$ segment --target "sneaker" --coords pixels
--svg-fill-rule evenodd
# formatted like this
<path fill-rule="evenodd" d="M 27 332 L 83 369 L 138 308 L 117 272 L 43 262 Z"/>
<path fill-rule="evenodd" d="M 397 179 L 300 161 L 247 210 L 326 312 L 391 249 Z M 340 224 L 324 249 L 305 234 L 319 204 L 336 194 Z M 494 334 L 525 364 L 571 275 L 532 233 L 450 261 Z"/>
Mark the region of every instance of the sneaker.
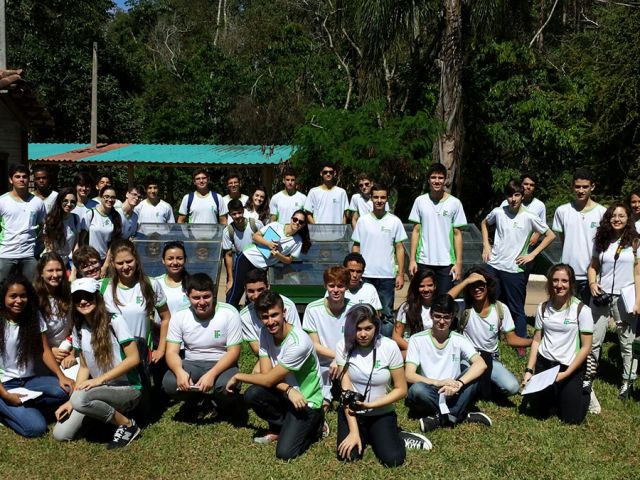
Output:
<path fill-rule="evenodd" d="M 409 450 L 413 449 L 418 450 L 431 450 L 433 446 L 429 439 L 426 436 L 416 433 L 401 431 L 399 436 L 404 440 L 405 448 Z"/>
<path fill-rule="evenodd" d="M 217 405 L 215 401 L 209 398 L 206 398 L 199 401 L 196 406 L 197 411 L 196 418 L 197 421 L 209 421 L 215 419 L 218 415 Z"/>
<path fill-rule="evenodd" d="M 628 382 L 624 381 L 626 382 L 623 382 L 620 388 L 618 395 L 618 399 L 623 400 L 625 400 L 629 398 L 629 393 L 630 395 L 631 388 Z"/>
<path fill-rule="evenodd" d="M 323 425 L 321 433 L 322 438 L 326 438 L 328 437 L 330 433 L 330 429 L 329 425 L 325 420 Z"/>
<path fill-rule="evenodd" d="M 428 416 L 420 418 L 419 422 L 421 431 L 426 433 L 427 432 L 435 430 L 441 426 L 441 422 L 440 415 L 434 415 L 432 416 Z"/>
<path fill-rule="evenodd" d="M 112 441 L 108 444 L 107 448 L 112 449 L 124 447 L 130 443 L 140 434 L 141 430 L 133 419 L 131 419 L 131 426 L 127 427 L 128 426 L 122 425 L 118 426 L 114 434 Z"/>
<path fill-rule="evenodd" d="M 592 393 L 592 384 L 591 380 L 583 380 L 582 385 L 582 390 L 584 394 L 591 393 Z"/>
<path fill-rule="evenodd" d="M 275 442 L 277 442 L 279 438 L 279 434 L 278 434 L 271 432 L 266 432 L 265 434 L 260 436 L 256 436 L 253 438 L 253 442 L 259 444 L 269 444 Z"/>
<path fill-rule="evenodd" d="M 472 423 L 477 423 L 485 425 L 489 427 L 492 426 L 492 421 L 489 416 L 481 412 L 469 412 L 466 417 L 466 421 Z"/>
<path fill-rule="evenodd" d="M 600 414 L 601 412 L 601 406 L 593 390 L 591 390 L 588 411 L 590 413 L 596 414 Z"/>

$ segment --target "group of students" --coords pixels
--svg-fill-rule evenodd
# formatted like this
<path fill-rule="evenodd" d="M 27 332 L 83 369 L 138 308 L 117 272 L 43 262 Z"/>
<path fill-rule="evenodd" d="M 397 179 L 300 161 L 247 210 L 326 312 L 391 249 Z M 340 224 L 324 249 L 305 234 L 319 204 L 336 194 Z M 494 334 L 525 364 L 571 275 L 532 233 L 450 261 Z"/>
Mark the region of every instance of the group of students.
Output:
<path fill-rule="evenodd" d="M 236 177 L 227 199 L 208 190 L 208 175 L 203 170 L 194 172 L 195 193 L 184 195 L 177 222 L 204 220 L 198 214 L 209 212 L 205 223 L 233 221 L 223 234 L 228 275 L 227 303 L 217 302 L 214 282 L 206 273 L 186 273 L 186 250 L 179 242 L 166 243 L 161 256 L 167 273 L 154 279 L 146 276 L 135 248 L 125 235 L 147 214 L 140 210 L 141 189 L 131 189 L 119 207 L 109 180 L 100 187 L 100 205 L 91 208 L 86 182 L 74 190 L 62 190 L 47 214 L 41 195 L 28 193 L 28 171 L 20 166 L 10 168 L 11 191 L 0 198 L 4 237 L 0 242 L 0 351 L 1 355 L 0 420 L 24 436 L 39 436 L 47 429 L 44 413 L 57 407 L 54 439 L 71 440 L 94 421 L 116 425 L 111 448 L 127 445 L 141 432 L 131 413 L 145 400 L 145 392 L 185 401 L 184 414 L 192 420 L 210 419 L 226 408 L 235 408 L 241 382 L 251 384 L 243 399 L 270 427 L 254 439 L 261 444 L 277 441 L 276 456 L 287 459 L 301 454 L 314 441 L 330 432 L 324 415 L 334 400 L 339 401 L 337 454 L 340 459 L 356 459 L 367 443 L 385 466 L 402 464 L 406 447 L 431 448 L 425 435 L 399 431 L 392 404 L 406 397 L 410 416 L 418 418 L 421 432 L 466 421 L 492 425 L 487 414 L 470 410 L 477 395 L 516 394 L 522 383 L 500 363 L 498 343 L 501 331 L 509 345 L 521 350 L 531 347 L 522 384 L 535 373 L 560 366 L 554 385 L 528 397 L 531 409 L 548 413 L 553 405 L 563 422 L 582 423 L 588 409 L 596 413 L 601 410 L 591 386 L 609 317 L 615 319 L 624 367 L 620 398 L 626 398 L 637 373 L 631 352 L 640 306 L 637 217 L 640 213 L 640 193 L 605 209 L 590 198 L 595 184 L 589 171 L 578 169 L 573 178 L 575 201 L 557 208 L 552 228 L 563 237 L 563 262 L 550 270 L 546 279 L 549 298 L 536 309 L 534 338 L 527 338 L 523 304 L 529 263 L 556 237 L 546 224 L 544 205 L 533 196 L 536 181 L 530 173 L 506 185 L 506 203 L 495 209 L 482 221 L 484 267 L 462 272 L 461 227 L 467 223 L 461 202 L 443 190 L 447 171 L 439 164 L 428 170 L 430 191 L 413 202 L 409 271 L 412 277 L 406 302 L 393 314 L 394 291 L 404 284 L 404 230 L 399 219 L 388 211 L 388 188 L 361 177 L 361 193 L 355 201 L 353 248 L 341 267 L 330 267 L 323 276 L 327 295 L 307 306 L 301 323 L 294 302 L 270 290 L 265 269 L 277 262 L 289 263 L 310 248 L 309 222 L 345 223 L 345 199 L 335 185 L 336 168 L 327 163 L 321 170 L 323 181 L 300 205 L 293 172 L 284 172 L 285 189 L 265 215 L 266 192 L 242 202 Z M 238 371 L 241 343 L 246 342 L 259 359 L 250 374 Z M 162 217 L 156 184 L 146 186 L 147 201 L 158 209 L 148 218 Z M 89 244 L 81 246 L 68 231 L 83 223 L 89 232 Z M 42 394 L 28 401 L 11 390 L 20 386 Z M 264 239 L 267 223 L 281 238 L 277 241 Z M 73 381 L 63 371 L 78 361 L 79 369 Z M 627 306 L 623 293 L 631 287 L 636 301 Z M 110 226 L 112 237 L 96 235 Z M 247 304 L 241 311 L 236 310 L 244 294 Z M 62 218 L 65 229 L 52 236 Z M 488 227 L 496 225 L 492 245 Z M 454 300 L 462 294 L 464 309 Z"/>

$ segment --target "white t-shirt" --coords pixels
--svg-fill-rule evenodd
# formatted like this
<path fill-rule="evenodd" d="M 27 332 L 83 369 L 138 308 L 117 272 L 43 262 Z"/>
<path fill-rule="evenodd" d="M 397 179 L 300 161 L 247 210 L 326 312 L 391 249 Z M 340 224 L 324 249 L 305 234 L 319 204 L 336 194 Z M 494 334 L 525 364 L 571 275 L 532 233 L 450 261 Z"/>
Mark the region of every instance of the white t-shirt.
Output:
<path fill-rule="evenodd" d="M 78 236 L 81 230 L 86 230 L 84 223 L 84 220 L 74 213 L 70 213 L 63 221 L 64 239 L 55 239 L 58 240 L 54 247 L 53 251 L 59 254 L 65 261 L 71 258 L 73 251 L 78 239 Z"/>
<path fill-rule="evenodd" d="M 535 324 L 535 330 L 542 330 L 542 337 L 538 352 L 542 356 L 547 359 L 567 366 L 571 364 L 580 348 L 580 333 L 593 333 L 593 321 L 591 309 L 587 306 L 583 305 L 578 319 L 578 307 L 581 302 L 573 297 L 570 306 L 558 311 L 552 308 L 551 301 L 547 303 L 546 308 L 543 312 L 543 304 L 539 305 L 536 311 Z"/>
<path fill-rule="evenodd" d="M 392 383 L 391 370 L 399 369 L 404 367 L 404 362 L 398 345 L 392 340 L 382 336 L 378 336 L 375 341 L 375 366 L 374 362 L 374 348 L 364 349 L 357 346 L 347 359 L 348 352 L 345 352 L 345 343 L 343 337 L 338 343 L 336 351 L 336 362 L 338 366 L 344 366 L 349 361 L 347 372 L 354 391 L 364 395 L 369 383 L 369 389 L 364 401 L 369 402 L 374 401 L 384 396 L 391 388 Z M 395 407 L 391 404 L 387 406 L 356 412 L 360 415 L 378 415 L 392 411 Z"/>
<path fill-rule="evenodd" d="M 45 316 L 40 310 L 38 314 L 40 322 L 45 324 L 47 329 L 46 330 L 47 339 L 50 347 L 58 347 L 66 338 L 70 332 L 68 323 L 67 316 L 60 313 L 56 300 L 52 296 L 49 299 L 49 304 L 52 312 L 50 316 Z"/>
<path fill-rule="evenodd" d="M 522 207 L 517 214 L 512 214 L 507 207 L 497 207 L 490 212 L 486 218 L 488 225 L 496 225 L 495 237 L 488 264 L 498 270 L 513 273 L 524 272 L 522 268 L 515 263 L 516 258 L 521 255 L 526 255 L 530 239 L 534 231 L 543 234 L 548 230 L 548 225 Z"/>
<path fill-rule="evenodd" d="M 135 340 L 134 339 L 124 319 L 119 314 L 112 314 L 111 323 L 112 362 L 109 368 L 103 369 L 98 366 L 93 349 L 91 345 L 92 331 L 88 324 L 84 321 L 81 327 L 81 337 L 78 339 L 78 333 L 75 326 L 73 330 L 73 341 L 74 345 L 78 345 L 92 378 L 97 378 L 116 367 L 126 358 L 123 348 L 123 346 Z M 141 388 L 141 382 L 135 367 L 125 374 L 109 382 L 110 385 L 130 385 L 135 388 Z"/>
<path fill-rule="evenodd" d="M 370 278 L 394 278 L 397 273 L 397 267 L 395 255 L 395 245 L 406 240 L 407 236 L 402 223 L 399 218 L 390 213 L 386 213 L 380 220 L 371 212 L 359 218 L 352 236 L 352 240 L 360 245 L 360 251 L 366 262 L 363 276 Z"/>
<path fill-rule="evenodd" d="M 637 232 L 640 233 L 640 220 L 638 220 L 637 222 L 636 220 L 635 227 Z"/>
<path fill-rule="evenodd" d="M 147 223 L 158 223 L 173 224 L 175 221 L 173 210 L 170 204 L 163 200 L 160 200 L 155 206 L 146 199 L 136 206 L 134 210 L 138 216 L 138 224 Z"/>
<path fill-rule="evenodd" d="M 5 328 L 4 332 L 5 346 L 4 351 L 0 352 L 0 382 L 5 382 L 11 379 L 27 378 L 35 375 L 35 372 L 33 359 L 28 360 L 25 365 L 18 365 L 18 350 L 20 326 L 17 324 L 8 320 L 0 319 L 5 322 Z M 40 333 L 47 332 L 47 327 L 42 317 L 39 315 L 39 323 Z"/>
<path fill-rule="evenodd" d="M 547 224 L 546 213 L 546 207 L 544 203 L 538 199 L 534 197 L 529 204 L 522 203 L 522 207 L 531 213 L 539 218 L 543 223 Z M 500 207 L 508 207 L 508 201 L 505 199 L 500 205 Z"/>
<path fill-rule="evenodd" d="M 304 207 L 307 196 L 297 190 L 293 195 L 289 195 L 286 190 L 282 190 L 274 195 L 271 199 L 269 204 L 270 210 L 270 214 L 276 217 L 276 220 L 282 223 L 288 223 L 292 217 L 292 216 L 295 211 L 304 209 Z"/>
<path fill-rule="evenodd" d="M 166 279 L 168 275 L 164 274 L 154 278 L 154 279 L 162 289 L 167 300 L 167 306 L 172 317 L 179 310 L 190 307 L 190 302 L 181 284 L 175 287 L 168 285 Z M 154 322 L 157 326 L 161 326 L 161 319 L 157 311 L 154 314 Z M 155 345 L 159 343 L 159 336 L 156 329 L 153 340 Z"/>
<path fill-rule="evenodd" d="M 492 304 L 489 312 L 486 317 L 482 317 L 475 309 L 471 308 L 468 322 L 464 330 L 463 334 L 472 344 L 476 350 L 495 353 L 498 349 L 499 332 L 507 333 L 515 330 L 515 325 L 510 311 L 505 304 L 502 308 L 503 314 L 503 319 L 500 325 L 500 331 L 498 331 L 499 321 L 499 317 L 496 305 Z"/>
<path fill-rule="evenodd" d="M 251 227 L 249 219 L 245 220 L 245 226 L 243 231 L 239 231 L 239 230 L 233 221 L 228 223 L 227 227 L 224 228 L 222 235 L 222 251 L 232 250 L 237 253 L 241 252 L 246 248 L 253 243 L 252 238 L 254 231 Z M 264 225 L 259 220 L 255 220 L 255 225 L 257 229 L 261 229 Z M 229 227 L 233 228 L 233 242 L 231 239 L 229 232 Z"/>
<path fill-rule="evenodd" d="M 243 340 L 246 342 L 255 342 L 259 341 L 260 335 L 263 325 L 253 303 L 250 303 L 241 310 L 240 314 L 242 322 L 242 328 Z M 281 295 L 286 312 L 285 321 L 290 324 L 298 328 L 301 328 L 301 324 L 298 312 L 295 303 L 284 295 Z"/>
<path fill-rule="evenodd" d="M 227 206 L 220 195 L 211 191 L 203 196 L 197 192 L 193 192 L 193 200 L 189 211 L 187 210 L 189 194 L 184 195 L 179 208 L 179 214 L 187 217 L 188 223 L 201 224 L 215 224 L 219 223 L 219 217 L 228 214 Z M 214 200 L 212 195 L 216 195 L 218 199 L 219 210 Z"/>
<path fill-rule="evenodd" d="M 465 360 L 470 363 L 472 357 L 478 354 L 469 340 L 455 332 L 450 332 L 449 337 L 442 348 L 437 348 L 430 329 L 410 336 L 406 358 L 406 362 L 416 365 L 418 374 L 433 380 L 456 379 L 460 376 L 461 370 L 460 365 L 461 361 Z"/>
<path fill-rule="evenodd" d="M 122 315 L 132 335 L 141 338 L 149 339 L 150 331 L 150 323 L 146 311 L 146 302 L 142 293 L 141 286 L 138 281 L 131 289 L 118 284 L 116 291 L 116 295 L 121 305 L 117 305 L 113 297 L 111 279 L 107 278 L 102 281 L 101 290 L 103 293 L 103 298 L 108 311 Z M 167 301 L 164 291 L 156 280 L 152 278 L 148 278 L 154 292 L 155 298 L 155 307 L 159 308 L 165 305 Z"/>
<path fill-rule="evenodd" d="M 89 233 L 89 245 L 97 250 L 102 260 L 105 259 L 107 254 L 112 237 L 114 226 L 110 216 L 105 216 L 96 209 L 89 209 L 86 213 L 84 223 Z M 116 212 L 122 220 L 122 215 L 116 209 Z M 123 231 L 125 226 L 123 221 Z"/>
<path fill-rule="evenodd" d="M 243 207 L 245 205 L 249 198 L 247 195 L 243 194 L 242 193 L 238 199 L 242 203 Z M 224 202 L 225 206 L 228 210 L 228 205 L 229 203 L 232 199 L 229 194 L 228 194 L 223 197 L 222 198 Z"/>
<path fill-rule="evenodd" d="M 587 270 L 590 264 L 594 238 L 596 231 L 607 208 L 597 203 L 588 210 L 577 211 L 571 202 L 558 207 L 555 212 L 552 228 L 555 232 L 562 233 L 564 240 L 561 261 L 571 266 L 574 270 L 577 280 L 587 280 Z"/>
<path fill-rule="evenodd" d="M 345 298 L 355 305 L 357 304 L 366 303 L 372 306 L 377 311 L 382 310 L 382 307 L 377 290 L 372 284 L 365 282 L 361 282 L 359 288 L 354 292 L 348 289 L 345 291 Z M 328 293 L 324 296 L 327 297 Z"/>
<path fill-rule="evenodd" d="M 180 344 L 184 344 L 185 352 L 185 360 L 201 361 L 219 361 L 227 352 L 228 347 L 242 344 L 242 327 L 239 313 L 234 307 L 225 303 L 217 302 L 213 317 L 205 320 L 200 320 L 193 312 L 191 308 L 181 310 L 171 317 L 167 338 L 167 342 Z"/>
<path fill-rule="evenodd" d="M 619 295 L 622 288 L 634 283 L 634 262 L 635 260 L 632 247 L 629 246 L 622 249 L 616 262 L 615 255 L 620 241 L 615 241 L 610 244 L 605 252 L 597 252 L 594 244 L 593 257 L 598 259 L 601 273 L 597 276 L 596 280 L 600 285 L 604 292 Z M 640 249 L 637 254 L 640 259 Z"/>
<path fill-rule="evenodd" d="M 96 207 L 101 203 L 99 203 L 92 199 L 88 199 L 86 204 L 82 205 L 77 204 L 76 207 L 71 212 L 77 214 L 80 218 L 84 220 L 86 217 L 87 211 Z"/>
<path fill-rule="evenodd" d="M 36 240 L 41 227 L 46 216 L 45 206 L 41 199 L 31 194 L 28 195 L 26 201 L 14 197 L 11 193 L 7 192 L 0 197 L 0 258 L 15 259 L 34 257 Z"/>
<path fill-rule="evenodd" d="M 318 334 L 319 340 L 322 345 L 330 349 L 335 351 L 338 342 L 344 335 L 344 326 L 347 313 L 353 304 L 345 300 L 345 304 L 342 311 L 337 317 L 332 314 L 328 307 L 326 299 L 323 298 L 312 302 L 307 305 L 303 319 L 303 327 L 306 332 Z M 328 368 L 333 360 L 327 357 L 319 356 L 321 365 L 323 368 Z"/>
<path fill-rule="evenodd" d="M 433 202 L 428 194 L 424 194 L 416 198 L 409 216 L 409 221 L 420 225 L 420 237 L 416 252 L 416 262 L 424 265 L 441 266 L 452 265 L 456 263 L 453 235 L 453 229 L 467 225 L 466 217 L 461 201 L 454 196 L 447 194 L 437 204 Z"/>
<path fill-rule="evenodd" d="M 302 238 L 297 234 L 292 237 L 285 234 L 285 225 L 277 222 L 273 222 L 268 225 L 261 228 L 260 231 L 263 235 L 271 227 L 280 237 L 278 241 L 280 251 L 283 255 L 297 258 L 300 254 L 302 250 Z M 278 259 L 271 255 L 267 260 L 256 245 L 252 242 L 242 251 L 246 258 L 257 268 L 266 268 L 278 263 Z"/>
<path fill-rule="evenodd" d="M 335 186 L 330 189 L 318 186 L 311 189 L 307 197 L 303 209 L 312 214 L 316 224 L 342 224 L 343 220 L 344 212 L 348 210 L 348 203 L 346 191 L 339 187 Z"/>
<path fill-rule="evenodd" d="M 408 305 L 405 301 L 399 308 L 396 315 L 396 321 L 400 323 L 405 325 L 405 329 L 403 334 L 403 338 L 408 339 L 412 335 L 418 332 L 410 332 L 407 324 L 406 313 L 406 309 Z M 426 330 L 431 329 L 433 325 L 433 322 L 430 315 L 430 307 L 422 305 L 421 312 L 421 317 L 423 325 L 423 331 Z"/>
<path fill-rule="evenodd" d="M 360 193 L 357 193 L 352 196 L 348 209 L 348 210 L 353 212 L 357 212 L 360 218 L 361 217 L 373 211 L 373 203 L 371 199 L 364 199 Z M 385 202 L 385 211 L 388 212 L 389 208 L 388 202 Z"/>
<path fill-rule="evenodd" d="M 294 326 L 283 340 L 280 345 L 275 345 L 274 338 L 266 329 L 261 329 L 259 343 L 259 356 L 270 359 L 272 366 L 280 365 L 289 371 L 283 382 L 300 391 L 307 401 L 310 408 L 317 409 L 321 408 L 323 400 L 322 387 L 318 359 L 312 341 L 307 333 L 298 327 Z"/>
<path fill-rule="evenodd" d="M 58 196 L 58 192 L 52 190 L 49 195 L 45 198 L 43 199 L 41 198 L 45 206 L 46 212 L 49 213 L 53 207 Z"/>

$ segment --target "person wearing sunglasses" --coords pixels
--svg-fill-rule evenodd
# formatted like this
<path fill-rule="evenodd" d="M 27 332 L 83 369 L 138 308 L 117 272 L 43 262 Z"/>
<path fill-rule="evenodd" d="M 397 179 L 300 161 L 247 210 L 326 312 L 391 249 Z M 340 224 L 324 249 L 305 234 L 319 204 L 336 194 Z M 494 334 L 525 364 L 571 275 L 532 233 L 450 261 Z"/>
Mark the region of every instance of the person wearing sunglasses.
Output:
<path fill-rule="evenodd" d="M 475 398 L 478 380 L 488 366 L 466 337 L 449 329 L 456 312 L 456 303 L 450 295 L 445 294 L 435 298 L 431 305 L 430 314 L 433 325 L 431 329 L 420 332 L 410 337 L 405 364 L 405 373 L 408 382 L 413 384 L 409 389 L 406 401 L 410 417 L 418 417 L 421 431 L 426 432 L 448 425 L 454 426 L 463 421 L 467 421 L 491 426 L 492 421 L 486 414 L 479 412 L 467 412 L 467 408 Z M 463 361 L 469 362 L 469 367 L 465 369 Z"/>
<path fill-rule="evenodd" d="M 501 332 L 504 336 L 507 344 L 513 347 L 530 347 L 532 340 L 519 337 L 515 334 L 515 326 L 511 313 L 506 305 L 497 300 L 495 279 L 481 268 L 473 267 L 467 271 L 463 280 L 449 291 L 449 295 L 455 298 L 462 293 L 464 297 L 465 307 L 457 330 L 466 337 L 480 354 L 487 364 L 487 369 L 479 380 L 479 392 L 483 398 L 490 399 L 492 392 L 492 383 L 498 389 L 501 394 L 509 396 L 514 395 L 519 391 L 519 383 L 515 376 L 500 362 L 498 343 Z"/>
<path fill-rule="evenodd" d="M 71 268 L 71 258 L 73 251 L 77 249 L 80 232 L 86 228 L 82 219 L 73 210 L 77 204 L 77 198 L 74 188 L 64 188 L 59 193 L 50 211 L 45 218 L 43 232 L 43 236 L 45 252 L 54 252 L 61 256 L 65 263 L 65 268 L 69 271 Z"/>
<path fill-rule="evenodd" d="M 283 173 L 283 181 L 284 189 L 274 195 L 271 199 L 269 206 L 271 217 L 271 221 L 277 221 L 290 218 L 295 210 L 303 209 L 307 196 L 301 192 L 297 190 L 297 175 L 295 171 L 291 169 L 286 169 Z"/>
<path fill-rule="evenodd" d="M 360 173 L 356 178 L 359 193 L 355 193 L 351 198 L 348 210 L 351 212 L 351 221 L 352 227 L 355 231 L 356 223 L 360 217 L 373 211 L 373 203 L 371 199 L 371 187 L 373 186 L 374 182 L 370 175 L 366 173 Z M 389 211 L 388 202 L 385 205 L 385 211 Z"/>
<path fill-rule="evenodd" d="M 320 186 L 312 188 L 309 193 L 305 202 L 304 209 L 307 213 L 307 221 L 311 224 L 346 224 L 346 213 L 348 209 L 348 202 L 347 195 L 345 190 L 335 185 L 336 181 L 336 168 L 334 164 L 325 161 L 320 171 L 321 181 Z"/>
<path fill-rule="evenodd" d="M 263 227 L 252 235 L 253 243 L 238 255 L 233 270 L 233 278 L 231 286 L 227 293 L 226 302 L 237 308 L 245 291 L 246 277 L 251 269 L 265 269 L 278 263 L 289 264 L 301 254 L 306 254 L 311 247 L 311 242 L 305 212 L 297 209 L 291 217 L 290 223 L 286 224 L 275 222 Z M 279 237 L 277 241 L 264 239 L 264 235 L 269 228 Z"/>

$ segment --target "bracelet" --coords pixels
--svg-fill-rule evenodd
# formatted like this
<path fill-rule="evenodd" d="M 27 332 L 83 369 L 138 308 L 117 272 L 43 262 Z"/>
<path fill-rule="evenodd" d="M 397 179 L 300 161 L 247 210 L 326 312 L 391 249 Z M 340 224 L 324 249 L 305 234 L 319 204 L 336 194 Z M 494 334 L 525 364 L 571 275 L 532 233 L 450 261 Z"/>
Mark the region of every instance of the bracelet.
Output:
<path fill-rule="evenodd" d="M 465 382 L 460 379 L 458 379 L 456 380 L 462 384 L 462 387 L 460 388 L 464 388 L 466 386 Z"/>
<path fill-rule="evenodd" d="M 525 369 L 525 373 L 529 373 L 533 375 L 534 374 L 534 370 L 528 367 L 526 368 Z"/>
<path fill-rule="evenodd" d="M 286 390 L 285 393 L 285 397 L 288 398 L 289 396 L 290 391 L 293 387 L 290 385 L 289 385 Z"/>

